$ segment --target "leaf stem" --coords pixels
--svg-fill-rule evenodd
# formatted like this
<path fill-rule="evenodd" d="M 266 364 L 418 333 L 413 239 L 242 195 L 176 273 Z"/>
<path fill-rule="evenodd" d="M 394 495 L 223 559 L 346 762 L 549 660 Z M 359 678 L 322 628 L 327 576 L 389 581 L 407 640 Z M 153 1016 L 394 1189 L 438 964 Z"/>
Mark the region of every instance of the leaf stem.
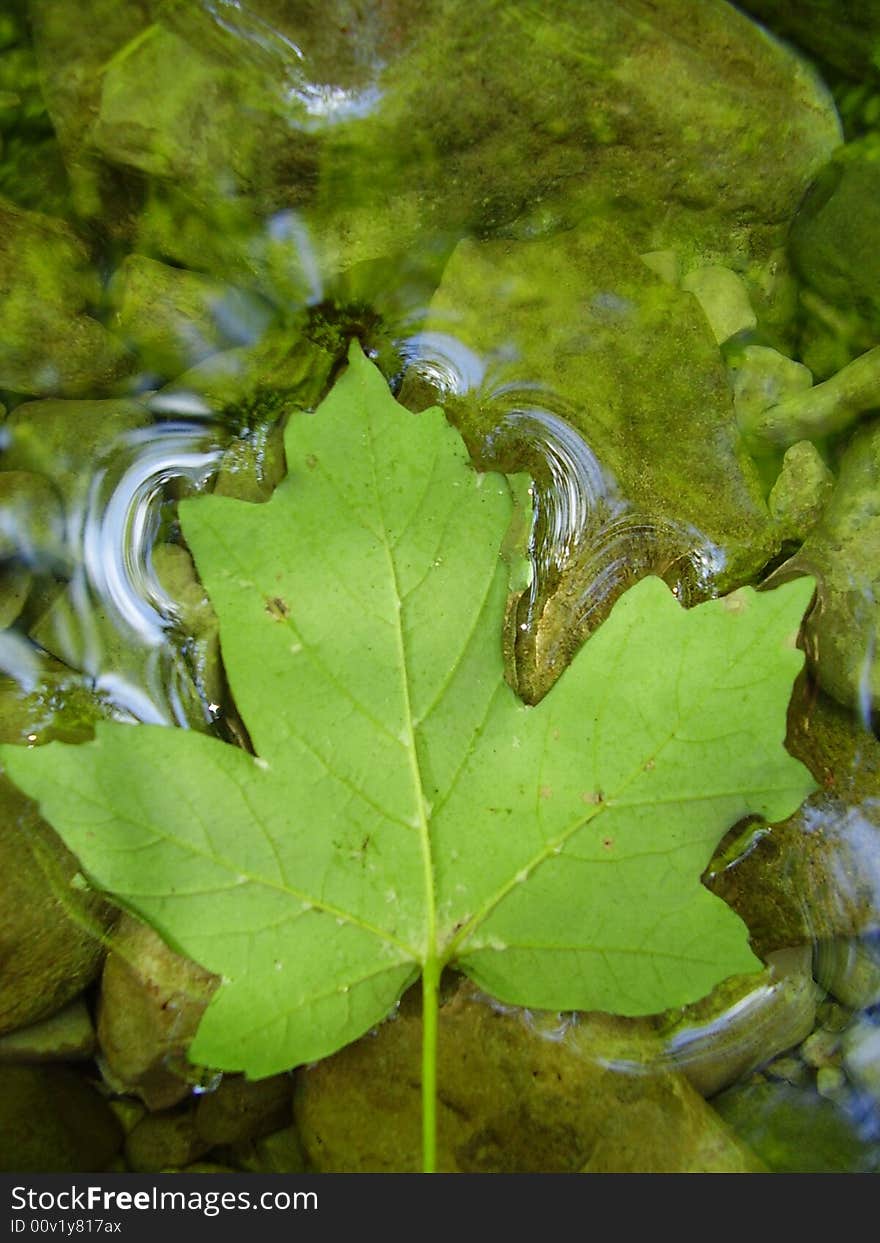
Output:
<path fill-rule="evenodd" d="M 433 956 L 424 965 L 422 976 L 422 1114 L 422 1139 L 423 1173 L 436 1173 L 436 1153 L 437 1127 L 436 1110 L 438 1018 L 440 962 Z"/>

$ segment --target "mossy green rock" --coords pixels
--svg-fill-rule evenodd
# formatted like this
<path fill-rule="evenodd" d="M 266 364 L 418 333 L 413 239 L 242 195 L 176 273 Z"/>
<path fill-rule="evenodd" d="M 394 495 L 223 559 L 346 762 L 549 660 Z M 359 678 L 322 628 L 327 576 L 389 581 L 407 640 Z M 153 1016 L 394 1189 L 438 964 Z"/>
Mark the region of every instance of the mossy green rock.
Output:
<path fill-rule="evenodd" d="M 86 887 L 76 861 L 51 828 L 39 817 L 34 806 L 3 775 L 0 779 L 0 1032 L 7 1032 L 45 1018 L 78 994 L 98 973 L 103 953 L 102 935 L 115 914 L 106 902 Z"/>
<path fill-rule="evenodd" d="M 678 573 L 694 559 L 693 578 L 700 580 L 703 558 L 712 565 L 701 590 L 726 590 L 752 579 L 778 548 L 780 536 L 768 513 L 756 467 L 743 448 L 735 419 L 727 372 L 698 300 L 658 279 L 615 226 L 597 224 L 550 238 L 526 242 L 461 242 L 451 259 L 424 326 L 427 355 L 436 341 L 462 373 L 432 386 L 433 367 L 414 364 L 404 382 L 400 400 L 417 408 L 440 401 L 478 459 L 491 461 L 502 439 L 508 447 L 492 465 L 546 476 L 548 467 L 534 432 L 520 435 L 514 448 L 509 431 L 498 434 L 510 409 L 544 408 L 573 426 L 589 448 L 577 452 L 598 460 L 575 485 L 593 493 L 594 512 L 579 537 L 569 536 L 568 563 L 543 604 L 536 643 L 537 689 L 541 694 L 583 637 L 585 616 L 593 626 L 638 573 Z M 518 677 L 518 690 L 527 698 L 540 697 Z M 604 585 L 590 594 L 592 575 Z M 571 480 L 552 482 L 563 493 Z"/>
<path fill-rule="evenodd" d="M 122 1145 L 122 1130 L 107 1103 L 79 1073 L 61 1067 L 0 1066 L 0 1170 L 8 1172 L 72 1173 L 105 1171 Z"/>
<path fill-rule="evenodd" d="M 554 6 L 551 20 L 541 6 L 497 0 L 475 5 L 459 0 L 428 6 L 404 54 L 389 63 L 381 78 L 382 100 L 365 118 L 337 125 L 323 149 L 317 210 L 330 215 L 323 245 L 329 264 L 399 251 L 424 227 L 493 233 L 517 223 L 520 235 L 556 229 L 597 213 L 616 212 L 643 250 L 675 245 L 692 259 L 712 263 L 766 255 L 823 160 L 839 142 L 839 124 L 828 96 L 808 68 L 727 3 L 666 0 L 660 11 L 646 3 L 621 5 L 611 0 L 570 0 Z"/>
<path fill-rule="evenodd" d="M 730 857 L 719 856 L 710 866 L 704 879 L 712 891 L 727 901 L 748 925 L 754 950 L 763 957 L 775 949 L 829 939 L 857 937 L 876 928 L 878 880 L 877 860 L 880 847 L 880 804 L 876 798 L 880 782 L 880 743 L 871 731 L 845 709 L 801 680 L 793 698 L 786 743 L 790 752 L 808 766 L 819 787 L 793 816 L 780 824 L 748 826 L 743 837 L 730 849 Z"/>
<path fill-rule="evenodd" d="M 241 1075 L 226 1075 L 217 1088 L 200 1096 L 196 1106 L 195 1121 L 198 1134 L 212 1147 L 222 1144 L 236 1144 L 264 1136 L 289 1124 L 292 1112 L 292 1082 L 289 1076 L 281 1074 L 250 1082 Z"/>
<path fill-rule="evenodd" d="M 492 1006 L 466 985 L 448 997 L 441 1008 L 438 1061 L 438 1169 L 447 1172 L 577 1172 L 754 1171 L 762 1167 L 748 1149 L 736 1141 L 692 1088 L 680 1077 L 664 1073 L 616 1073 L 606 1068 L 607 1042 L 595 1049 L 579 1038 L 576 1026 L 569 1039 L 564 1021 L 555 1031 L 537 1031 L 527 1012 Z M 419 1076 L 422 1021 L 407 996 L 398 1015 L 372 1033 L 327 1060 L 300 1071 L 294 1114 L 310 1166 L 320 1172 L 412 1172 L 419 1169 L 421 1132 Z"/>
<path fill-rule="evenodd" d="M 880 75 L 880 3 L 876 0 L 739 0 L 739 6 L 764 22 L 775 31 L 839 70 L 857 79 L 867 75 Z"/>
<path fill-rule="evenodd" d="M 172 378 L 214 353 L 256 338 L 264 325 L 267 312 L 234 289 L 196 273 L 167 265 L 141 255 L 129 255 L 112 277 L 109 293 L 115 310 L 110 320 L 113 330 L 137 358 L 139 370 L 155 378 Z"/>
<path fill-rule="evenodd" d="M 128 433 L 151 422 L 149 411 L 137 401 L 120 399 L 88 400 L 49 399 L 23 402 L 12 411 L 5 423 L 9 437 L 2 459 L 4 470 L 28 471 L 49 476 L 67 505 L 85 500 L 97 469 L 121 448 Z"/>
<path fill-rule="evenodd" d="M 880 164 L 874 159 L 853 155 L 832 162 L 814 184 L 795 220 L 790 235 L 790 249 L 801 277 L 833 305 L 857 309 L 874 323 L 880 322 L 880 256 L 877 252 L 876 239 L 880 230 Z"/>
<path fill-rule="evenodd" d="M 777 573 L 780 579 L 807 573 L 818 578 L 818 601 L 805 622 L 805 645 L 811 669 L 822 687 L 838 701 L 864 713 L 880 703 L 880 657 L 876 642 L 880 585 L 880 422 L 873 422 L 855 435 L 841 458 L 837 483 L 819 521 L 794 557 Z"/>
<path fill-rule="evenodd" d="M 89 1059 L 95 1051 L 95 1034 L 88 1008 L 83 999 L 79 998 L 43 1020 L 0 1036 L 0 1063 L 30 1063 L 48 1061 L 80 1061 Z"/>
<path fill-rule="evenodd" d="M 0 387 L 33 395 L 98 393 L 111 387 L 127 372 L 131 362 L 123 345 L 88 313 L 88 305 L 98 297 L 97 276 L 89 270 L 86 249 L 65 223 L 34 212 L 23 211 L 6 200 L 0 200 Z"/>
<path fill-rule="evenodd" d="M 91 0 L 72 39 L 52 0 L 35 0 L 35 35 L 44 89 L 65 150 L 81 165 L 84 155 L 154 182 L 144 219 L 131 225 L 139 247 L 208 272 L 252 271 L 261 283 L 279 279 L 286 295 L 309 293 L 309 274 L 300 243 L 279 246 L 265 223 L 277 211 L 300 210 L 313 231 L 321 271 L 334 272 L 367 259 L 406 253 L 418 237 L 493 233 L 511 226 L 544 232 L 606 209 L 619 212 L 643 249 L 675 244 L 697 262 L 765 261 L 809 183 L 840 140 L 839 123 L 829 96 L 804 63 L 723 0 L 667 0 L 660 14 L 648 3 L 621 5 L 611 0 L 566 0 L 549 14 L 524 0 L 440 0 L 361 6 L 342 0 L 329 5 L 290 6 L 270 0 L 249 0 L 219 20 L 210 6 L 128 0 L 118 7 Z M 273 267 L 272 250 L 283 252 L 286 262 Z"/>
<path fill-rule="evenodd" d="M 865 1173 L 880 1171 L 880 1157 L 876 1145 L 861 1139 L 851 1119 L 838 1106 L 809 1090 L 803 1090 L 782 1082 L 741 1086 L 714 1099 L 713 1105 L 731 1128 L 756 1151 L 770 1170 L 777 1173 Z"/>
<path fill-rule="evenodd" d="M 186 1098 L 202 1073 L 186 1061 L 186 1050 L 216 985 L 216 978 L 196 964 L 173 952 L 151 928 L 126 914 L 116 929 L 103 973 L 98 1015 L 98 1031 L 105 1076 L 117 1091 L 140 1097 L 152 1111 L 167 1108 Z"/>
<path fill-rule="evenodd" d="M 129 1169 L 136 1172 L 156 1172 L 186 1166 L 195 1161 L 208 1151 L 209 1146 L 198 1134 L 195 1127 L 194 1110 L 192 1106 L 177 1110 L 146 1115 L 138 1122 L 127 1136 L 125 1142 L 125 1155 Z"/>

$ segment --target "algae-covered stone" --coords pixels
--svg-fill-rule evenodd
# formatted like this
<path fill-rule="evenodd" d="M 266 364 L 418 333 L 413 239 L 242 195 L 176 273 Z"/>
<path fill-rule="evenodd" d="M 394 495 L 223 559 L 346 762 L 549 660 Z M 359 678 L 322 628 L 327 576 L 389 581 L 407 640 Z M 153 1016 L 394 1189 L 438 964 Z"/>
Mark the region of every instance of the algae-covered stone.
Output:
<path fill-rule="evenodd" d="M 607 1070 L 608 1042 L 594 1050 L 575 1026 L 569 1039 L 565 1025 L 537 1031 L 527 1012 L 493 1006 L 464 984 L 441 1005 L 438 1063 L 438 1169 L 450 1172 L 574 1172 L 589 1168 L 634 1172 L 677 1170 L 747 1171 L 761 1168 L 751 1153 L 731 1136 L 683 1078 L 669 1074 Z M 420 1169 L 420 1094 L 421 1020 L 406 997 L 399 1014 L 369 1035 L 330 1058 L 299 1072 L 295 1116 L 309 1163 L 318 1172 L 405 1172 Z"/>
<path fill-rule="evenodd" d="M 843 1063 L 849 1076 L 858 1088 L 870 1095 L 876 1102 L 880 1103 L 880 1026 L 865 1018 L 855 1023 L 843 1036 Z"/>
<path fill-rule="evenodd" d="M 758 977 L 736 977 L 722 983 L 703 1001 L 687 1008 L 678 1021 L 665 1046 L 666 1054 L 703 1096 L 710 1097 L 746 1075 L 774 1056 L 799 1044 L 812 1030 L 815 1024 L 818 995 L 811 973 L 812 955 L 810 945 L 768 954 L 768 969 Z"/>
<path fill-rule="evenodd" d="M 43 1020 L 0 1036 L 0 1062 L 80 1061 L 89 1059 L 95 1051 L 95 1033 L 86 1003 L 80 997 Z"/>
<path fill-rule="evenodd" d="M 789 751 L 808 766 L 819 787 L 793 816 L 779 824 L 750 826 L 732 858 L 719 858 L 710 865 L 705 878 L 710 889 L 728 902 L 749 927 L 752 945 L 761 956 L 782 947 L 841 937 L 856 937 L 875 929 L 880 898 L 880 809 L 876 795 L 880 784 L 880 743 L 861 721 L 802 681 L 793 699 L 786 742 Z"/>
<path fill-rule="evenodd" d="M 136 1172 L 155 1172 L 186 1166 L 204 1154 L 210 1146 L 199 1136 L 195 1126 L 194 1110 L 189 1108 L 145 1115 L 125 1137 L 125 1155 L 129 1168 Z"/>
<path fill-rule="evenodd" d="M 53 564 L 62 556 L 63 515 L 58 492 L 48 478 L 30 471 L 8 469 L 0 471 L 0 559 L 18 558 L 29 564 Z"/>
<path fill-rule="evenodd" d="M 880 252 L 876 243 L 880 230 L 880 166 L 871 151 L 854 146 L 845 149 L 818 177 L 792 225 L 789 248 L 797 272 L 808 287 L 833 307 L 856 314 L 875 339 L 880 323 Z"/>
<path fill-rule="evenodd" d="M 2 460 L 4 471 L 32 471 L 49 477 L 67 504 L 85 499 L 98 466 L 121 448 L 128 433 L 152 422 L 147 407 L 136 401 L 121 399 L 87 400 L 49 399 L 20 403 L 4 422 L 8 437 Z"/>
<path fill-rule="evenodd" d="M 852 1118 L 834 1103 L 807 1089 L 802 1090 L 782 1082 L 739 1086 L 714 1099 L 713 1105 L 724 1120 L 760 1157 L 771 1171 L 779 1173 L 836 1173 L 879 1172 L 880 1158 L 876 1144 L 862 1139 Z"/>
<path fill-rule="evenodd" d="M 86 249 L 65 223 L 34 212 L 23 211 L 6 201 L 0 201 L 0 387 L 33 395 L 97 393 L 107 389 L 127 373 L 131 362 L 123 345 L 88 313 L 87 307 L 98 298 L 97 276 L 89 269 Z"/>
<path fill-rule="evenodd" d="M 87 217 L 101 213 L 107 203 L 112 204 L 112 211 L 103 212 L 103 222 L 114 233 L 123 232 L 139 197 L 138 188 L 126 188 L 116 170 L 98 161 L 88 145 L 88 131 L 98 112 L 104 68 L 116 53 L 150 24 L 151 0 L 86 0 L 77 7 L 77 21 L 71 21 L 69 9 L 53 0 L 28 0 L 28 20 L 32 32 L 42 94 L 61 148 L 70 181 L 72 204 L 79 215 Z"/>
<path fill-rule="evenodd" d="M 233 1150 L 236 1167 L 251 1173 L 306 1173 L 307 1165 L 297 1127 L 291 1125 L 255 1140 L 236 1145 Z"/>
<path fill-rule="evenodd" d="M 740 6 L 764 22 L 772 29 L 839 70 L 856 78 L 880 72 L 880 6 L 876 0 L 740 0 Z"/>
<path fill-rule="evenodd" d="M 476 5 L 460 1 L 429 8 L 404 53 L 389 63 L 381 78 L 382 98 L 365 117 L 339 124 L 325 141 L 316 212 L 327 226 L 321 241 L 328 265 L 400 250 L 424 228 L 489 233 L 514 226 L 524 235 L 556 229 L 600 212 L 617 212 L 643 251 L 674 246 L 699 263 L 724 263 L 769 251 L 818 168 L 839 142 L 840 128 L 829 97 L 809 68 L 728 4 L 667 0 L 661 10 L 600 0 L 567 0 L 549 12 L 536 5 L 496 0 Z"/>
<path fill-rule="evenodd" d="M 818 942 L 815 949 L 814 973 L 816 978 L 829 993 L 845 1005 L 856 1011 L 880 1003 L 880 948 L 875 937 L 855 938 L 827 938 Z"/>
<path fill-rule="evenodd" d="M 856 433 L 841 458 L 837 482 L 821 518 L 797 553 L 775 574 L 778 580 L 807 573 L 817 578 L 817 602 L 805 622 L 805 645 L 810 665 L 821 686 L 841 703 L 866 713 L 880 701 L 880 654 L 877 649 L 878 607 L 880 592 L 880 423 L 875 422 Z"/>
<path fill-rule="evenodd" d="M 210 1147 L 222 1144 L 236 1144 L 270 1134 L 290 1122 L 292 1107 L 292 1082 L 289 1076 L 281 1074 L 252 1082 L 239 1075 L 226 1075 L 216 1089 L 201 1096 L 196 1106 L 195 1123 L 197 1131 Z"/>
<path fill-rule="evenodd" d="M 765 412 L 791 396 L 804 392 L 812 387 L 813 377 L 808 368 L 770 347 L 750 343 L 730 353 L 728 360 L 736 414 L 739 427 L 746 435 L 759 423 Z"/>
<path fill-rule="evenodd" d="M 27 599 L 32 583 L 31 573 L 26 567 L 14 564 L 0 566 L 0 631 L 12 625 L 21 612 Z"/>
<path fill-rule="evenodd" d="M 740 332 L 749 332 L 757 326 L 757 318 L 751 304 L 747 287 L 734 271 L 719 265 L 692 269 L 681 282 L 682 288 L 695 296 L 699 302 L 709 323 L 716 341 L 720 344 Z"/>
<path fill-rule="evenodd" d="M 427 234 L 446 239 L 516 227 L 528 236 L 607 209 L 620 213 L 644 251 L 676 244 L 696 263 L 764 263 L 808 184 L 840 140 L 839 123 L 830 98 L 806 65 L 723 0 L 667 0 L 661 11 L 604 0 L 566 0 L 548 12 L 523 0 L 362 5 L 343 0 L 319 7 L 250 0 L 220 14 L 206 4 L 89 1 L 72 40 L 53 0 L 34 0 L 34 29 L 42 80 L 53 119 L 78 177 L 85 157 L 151 180 L 144 216 L 133 226 L 140 250 L 212 272 L 254 272 L 262 287 L 308 298 L 313 288 L 308 244 L 285 245 L 285 264 L 272 263 L 275 218 L 297 209 L 314 235 L 317 269 L 326 274 L 371 258 L 403 254 Z"/>
<path fill-rule="evenodd" d="M 847 430 L 859 416 L 880 406 L 880 347 L 876 347 L 855 358 L 834 375 L 812 388 L 805 386 L 762 408 L 737 406 L 740 425 L 751 443 L 758 447 L 786 447 L 805 439 L 814 440 L 836 435 Z"/>
<path fill-rule="evenodd" d="M 137 358 L 139 369 L 154 377 L 174 377 L 216 352 L 254 340 L 265 325 L 267 310 L 234 289 L 199 274 L 158 262 L 143 255 L 130 255 L 122 263 L 111 281 L 110 294 L 115 309 L 111 322 L 114 331 Z"/>
<path fill-rule="evenodd" d="M 59 1067 L 0 1066 L 0 1170 L 8 1172 L 72 1173 L 105 1171 L 122 1145 L 122 1130 L 108 1105 L 83 1076 L 72 1070 Z"/>
<path fill-rule="evenodd" d="M 126 915 L 116 930 L 103 972 L 98 1017 L 98 1032 L 105 1076 L 117 1091 L 139 1096 L 152 1110 L 164 1109 L 184 1099 L 201 1077 L 201 1072 L 186 1061 L 186 1051 L 216 985 L 216 978 L 196 964 L 173 952 L 150 927 Z"/>
<path fill-rule="evenodd" d="M 831 496 L 834 485 L 834 477 L 818 450 L 810 441 L 800 441 L 791 446 L 785 453 L 781 471 L 770 493 L 768 502 L 771 515 L 783 528 L 786 538 L 801 542 L 818 522 Z"/>
<path fill-rule="evenodd" d="M 4 777 L 0 777 L 0 1032 L 7 1032 L 43 1019 L 68 1002 L 96 977 L 103 954 L 103 935 L 115 914 L 103 898 L 88 889 L 79 871 L 77 861 L 38 814 L 35 806 Z"/>
<path fill-rule="evenodd" d="M 589 227 L 530 242 L 462 242 L 454 252 L 421 333 L 411 342 L 413 362 L 400 394 L 404 403 L 421 407 L 439 399 L 478 460 L 505 470 L 528 470 L 549 493 L 543 503 L 560 511 L 541 518 L 545 528 L 563 528 L 539 555 L 548 566 L 540 603 L 524 626 L 535 651 L 524 658 L 529 670 L 517 669 L 517 689 L 530 700 L 546 691 L 586 632 L 606 615 L 617 595 L 642 573 L 668 574 L 683 594 L 724 590 L 751 579 L 778 548 L 779 534 L 769 515 L 756 468 L 740 442 L 724 363 L 696 299 L 656 278 L 615 226 L 595 223 Z M 556 497 L 576 496 L 568 508 Z"/>

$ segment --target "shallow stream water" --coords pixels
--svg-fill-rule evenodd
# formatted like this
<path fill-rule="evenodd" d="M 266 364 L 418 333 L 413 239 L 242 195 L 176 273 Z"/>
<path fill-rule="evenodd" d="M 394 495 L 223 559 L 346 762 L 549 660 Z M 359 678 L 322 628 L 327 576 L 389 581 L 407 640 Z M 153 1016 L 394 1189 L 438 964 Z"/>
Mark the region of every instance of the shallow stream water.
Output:
<path fill-rule="evenodd" d="M 571 1142 L 540 1128 L 540 1105 L 520 1104 L 510 1132 L 467 1099 L 474 1136 L 450 1147 L 452 1169 L 877 1171 L 880 1162 L 880 746 L 877 739 L 880 446 L 880 269 L 880 77 L 859 51 L 868 36 L 880 47 L 880 11 L 859 31 L 814 0 L 815 21 L 780 27 L 782 5 L 678 0 L 436 1 L 86 0 L 6 0 L 0 18 L 0 728 L 3 742 L 84 741 L 101 717 L 202 731 L 249 745 L 223 672 L 216 623 L 179 529 L 177 502 L 204 491 L 264 503 L 284 474 L 283 428 L 327 396 L 356 339 L 409 410 L 441 404 L 479 467 L 528 478 L 534 519 L 522 509 L 517 549 L 529 564 L 502 636 L 510 680 L 527 703 L 541 700 L 629 585 L 657 573 L 687 607 L 733 590 L 814 574 L 818 590 L 800 639 L 808 661 L 792 697 L 787 747 L 811 769 L 819 789 L 788 822 L 732 824 L 702 880 L 744 919 L 766 972 L 728 982 L 702 1003 L 640 1021 L 511 1011 L 450 982 L 450 1031 L 487 1049 L 483 1011 L 512 1024 L 506 1056 L 537 1057 L 529 1040 L 630 1083 L 658 1080 L 629 1139 L 563 1117 Z M 53 1109 L 42 1067 L 57 1062 L 117 1117 L 90 1168 L 405 1169 L 410 1157 L 372 1139 L 374 1099 L 355 1100 L 345 1136 L 332 1102 L 406 1057 L 407 997 L 385 1062 L 359 1048 L 350 1064 L 297 1073 L 293 1121 L 272 1102 L 251 1134 L 202 1131 L 188 1147 L 145 1146 L 143 1121 L 189 1118 L 223 1080 L 184 1061 L 195 986 L 141 945 L 113 947 L 114 914 L 58 895 L 46 878 L 69 865 L 7 788 L 0 875 L 33 873 L 28 894 L 0 893 L 0 1077 L 30 1067 L 34 1097 Z M 118 1029 L 120 960 L 181 1017 L 150 1050 Z M 20 1035 L 84 1000 L 91 1040 L 47 1050 Z M 30 1168 L 67 1169 L 71 1154 L 57 1137 L 33 1148 Z M 655 1134 L 684 1109 L 689 1125 L 660 1153 Z M 68 919 L 79 931 L 69 961 L 57 956 Z M 23 900 L 38 914 L 29 928 L 12 916 Z M 572 1095 L 591 1081 L 567 1069 Z"/>

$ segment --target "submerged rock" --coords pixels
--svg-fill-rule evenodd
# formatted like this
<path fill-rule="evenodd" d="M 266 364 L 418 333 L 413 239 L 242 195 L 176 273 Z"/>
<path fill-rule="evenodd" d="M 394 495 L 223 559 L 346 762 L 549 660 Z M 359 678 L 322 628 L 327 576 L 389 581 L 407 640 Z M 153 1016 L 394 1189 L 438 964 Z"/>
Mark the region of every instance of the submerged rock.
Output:
<path fill-rule="evenodd" d="M 78 868 L 77 861 L 38 814 L 36 807 L 3 776 L 0 780 L 0 966 L 0 1032 L 8 1032 L 37 1022 L 59 1009 L 84 989 L 97 975 L 104 952 L 103 936 L 116 913 L 100 895 L 90 891 Z"/>
<path fill-rule="evenodd" d="M 22 210 L 5 200 L 0 202 L 0 388 L 33 395 L 100 393 L 112 387 L 129 370 L 131 361 L 123 345 L 87 312 L 90 305 L 98 300 L 98 277 L 89 269 L 87 250 L 65 223 L 37 213 Z"/>
<path fill-rule="evenodd" d="M 743 1085 L 714 1099 L 713 1104 L 722 1118 L 760 1157 L 771 1171 L 779 1173 L 830 1173 L 879 1172 L 880 1160 L 876 1144 L 861 1138 L 856 1121 L 837 1105 L 808 1089 L 800 1089 L 783 1082 Z"/>
<path fill-rule="evenodd" d="M 33 0 L 34 34 L 45 96 L 74 178 L 80 209 L 95 211 L 103 193 L 116 205 L 114 227 L 129 225 L 140 249 L 215 274 L 250 273 L 267 292 L 277 283 L 281 301 L 310 296 L 310 247 L 277 233 L 297 212 L 313 232 L 319 270 L 328 274 L 372 258 L 403 254 L 427 234 L 452 241 L 470 232 L 551 231 L 606 210 L 618 213 L 644 250 L 678 245 L 693 262 L 764 266 L 808 184 L 840 140 L 839 123 L 830 98 L 805 64 L 723 0 L 667 0 L 661 13 L 642 1 L 624 6 L 609 0 L 566 0 L 549 14 L 529 3 L 503 0 L 357 5 L 348 0 L 310 7 L 253 0 L 222 8 L 201 4 L 90 0 L 73 33 L 51 0 Z M 119 170 L 132 187 L 152 181 L 140 221 L 119 197 Z"/>
<path fill-rule="evenodd" d="M 125 1155 L 129 1170 L 136 1172 L 156 1172 L 187 1166 L 206 1153 L 210 1147 L 196 1131 L 194 1109 L 190 1107 L 161 1113 L 149 1113 L 136 1123 L 125 1139 Z"/>
<path fill-rule="evenodd" d="M 126 914 L 116 930 L 103 973 L 98 1016 L 98 1032 L 104 1076 L 116 1091 L 140 1097 L 152 1111 L 175 1105 L 191 1093 L 192 1085 L 200 1081 L 202 1072 L 187 1062 L 186 1051 L 216 985 L 216 978 L 201 967 L 173 952 L 151 928 Z"/>
<path fill-rule="evenodd" d="M 734 414 L 726 369 L 697 299 L 657 278 L 615 226 L 595 224 L 548 239 L 525 242 L 462 242 L 454 253 L 421 331 L 403 346 L 409 361 L 400 400 L 417 408 L 438 400 L 462 432 L 478 464 L 532 473 L 538 482 L 538 583 L 526 601 L 528 616 L 517 615 L 517 688 L 530 701 L 545 693 L 587 632 L 601 621 L 625 586 L 647 573 L 661 573 L 686 601 L 751 580 L 779 547 L 780 534 L 768 512 L 757 470 L 743 447 Z"/>
<path fill-rule="evenodd" d="M 114 331 L 137 358 L 139 370 L 154 380 L 174 377 L 213 354 L 255 340 L 266 325 L 268 309 L 231 287 L 193 272 L 163 264 L 141 255 L 128 255 L 111 280 L 109 293 L 114 309 L 111 321 Z"/>
<path fill-rule="evenodd" d="M 72 1070 L 56 1067 L 0 1066 L 0 1170 L 8 1172 L 79 1173 L 106 1170 L 122 1145 L 122 1130 L 108 1105 L 83 1076 Z"/>
<path fill-rule="evenodd" d="M 619 1036 L 593 1047 L 578 1027 L 533 1025 L 527 1012 L 492 1006 L 465 983 L 441 1005 L 438 1078 L 438 1169 L 449 1172 L 575 1172 L 754 1171 L 761 1168 L 747 1148 L 734 1140 L 684 1078 L 662 1071 L 617 1072 L 607 1068 L 613 1052 L 639 1045 L 638 1038 L 625 1046 Z M 319 1172 L 406 1172 L 420 1169 L 420 1016 L 405 997 L 399 1015 L 333 1057 L 299 1072 L 295 1116 L 309 1164 Z"/>
<path fill-rule="evenodd" d="M 798 441 L 785 452 L 780 473 L 770 492 L 768 503 L 772 517 L 780 524 L 785 538 L 801 543 L 818 522 L 833 492 L 834 477 L 818 450 L 810 441 Z"/>
<path fill-rule="evenodd" d="M 841 71 L 855 77 L 878 73 L 876 49 L 880 42 L 880 7 L 875 0 L 784 0 L 739 0 L 739 6 L 764 22 L 771 28 Z"/>
<path fill-rule="evenodd" d="M 10 1032 L 0 1038 L 0 1062 L 80 1061 L 89 1059 L 95 1051 L 95 1034 L 88 1009 L 83 999 L 78 999 L 39 1022 Z"/>
<path fill-rule="evenodd" d="M 223 1144 L 238 1144 L 267 1135 L 290 1123 L 292 1108 L 292 1081 L 288 1075 L 282 1074 L 251 1082 L 240 1075 L 226 1075 L 216 1089 L 201 1096 L 196 1106 L 195 1123 L 199 1135 L 212 1147 Z"/>
<path fill-rule="evenodd" d="M 772 582 L 807 574 L 817 579 L 817 599 L 805 622 L 805 648 L 811 668 L 820 685 L 839 702 L 860 712 L 867 718 L 880 701 L 880 654 L 877 641 L 880 624 L 877 602 L 880 597 L 880 512 L 877 505 L 880 492 L 880 423 L 874 422 L 855 434 L 840 459 L 838 479 L 820 522 L 813 528 L 799 551 L 775 573 Z"/>
<path fill-rule="evenodd" d="M 722 854 L 710 866 L 704 878 L 710 889 L 729 903 L 749 927 L 753 947 L 762 957 L 776 949 L 842 937 L 858 937 L 876 928 L 880 897 L 880 816 L 880 742 L 864 724 L 825 695 L 815 693 L 802 678 L 795 694 L 789 718 L 787 748 L 811 770 L 819 787 L 792 817 L 777 825 L 749 825 L 726 859 Z"/>
<path fill-rule="evenodd" d="M 788 250 L 804 288 L 801 296 L 802 326 L 801 356 L 818 376 L 825 378 L 877 343 L 880 326 L 880 262 L 876 240 L 880 226 L 880 166 L 871 147 L 863 148 L 851 143 L 820 173 L 792 224 Z"/>

